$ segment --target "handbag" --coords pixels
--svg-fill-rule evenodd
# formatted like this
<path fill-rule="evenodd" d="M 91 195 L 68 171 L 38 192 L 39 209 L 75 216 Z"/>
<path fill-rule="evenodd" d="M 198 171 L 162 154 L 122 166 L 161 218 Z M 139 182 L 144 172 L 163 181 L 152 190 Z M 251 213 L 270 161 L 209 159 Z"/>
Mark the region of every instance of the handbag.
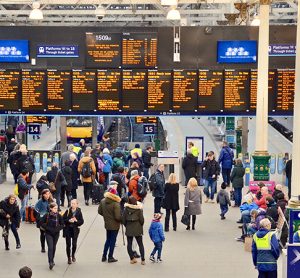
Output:
<path fill-rule="evenodd" d="M 49 185 L 49 189 L 51 193 L 55 192 L 56 190 L 56 184 L 55 186 L 57 178 L 59 173 L 59 169 L 58 171 L 55 178 L 54 182 L 50 182 Z"/>
<path fill-rule="evenodd" d="M 187 226 L 190 226 L 190 216 L 186 213 L 188 213 L 188 208 L 185 208 L 184 213 L 181 219 L 181 223 L 182 223 Z"/>

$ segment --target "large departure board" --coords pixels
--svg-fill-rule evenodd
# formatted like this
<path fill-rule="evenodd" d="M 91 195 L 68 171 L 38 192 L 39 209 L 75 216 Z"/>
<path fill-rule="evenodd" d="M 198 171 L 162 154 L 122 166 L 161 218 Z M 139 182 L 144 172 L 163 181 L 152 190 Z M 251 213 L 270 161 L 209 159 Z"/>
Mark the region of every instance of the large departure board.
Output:
<path fill-rule="evenodd" d="M 19 97 L 20 79 L 20 72 L 16 70 L 0 70 L 0 110 L 4 110 L 9 111 L 14 110 L 18 110 L 19 104 L 18 95 Z"/>
<path fill-rule="evenodd" d="M 271 111 L 275 109 L 274 105 L 276 96 L 275 88 L 276 86 L 276 72 L 275 70 L 271 70 L 269 71 L 268 84 L 268 103 L 269 111 Z M 250 83 L 250 108 L 251 112 L 256 110 L 257 100 L 257 72 L 256 68 L 251 70 Z"/>
<path fill-rule="evenodd" d="M 97 75 L 97 106 L 99 111 L 118 111 L 120 108 L 120 97 L 122 84 L 121 81 L 121 70 L 98 70 Z"/>
<path fill-rule="evenodd" d="M 68 71 L 48 70 L 47 75 L 47 106 L 49 111 L 68 111 L 71 107 L 71 99 L 70 95 L 71 89 L 71 73 L 72 72 Z"/>
<path fill-rule="evenodd" d="M 96 72 L 88 70 L 73 70 L 72 87 L 72 110 L 83 111 L 92 111 L 96 110 L 96 99 L 95 95 L 96 91 Z"/>
<path fill-rule="evenodd" d="M 147 74 L 146 70 L 123 70 L 122 94 L 122 110 L 135 112 L 138 111 L 144 111 L 145 109 L 146 96 Z"/>
<path fill-rule="evenodd" d="M 223 97 L 224 99 L 223 90 L 223 71 L 211 70 L 199 70 L 199 83 L 198 106 L 198 111 L 219 112 L 223 109 Z"/>
<path fill-rule="evenodd" d="M 277 72 L 277 98 L 276 100 L 277 106 L 276 110 L 283 111 L 293 111 L 294 103 L 295 80 L 295 70 L 293 69 L 278 69 Z"/>
<path fill-rule="evenodd" d="M 197 75 L 197 71 L 187 70 L 174 70 L 173 73 L 173 111 L 180 111 L 184 112 L 191 111 L 195 111 L 197 108 L 197 102 L 198 86 L 197 82 L 198 78 Z"/>
<path fill-rule="evenodd" d="M 117 68 L 121 66 L 121 45 L 122 41 L 120 33 L 86 33 L 86 68 Z"/>
<path fill-rule="evenodd" d="M 46 72 L 44 71 L 32 70 L 23 70 L 22 73 L 22 110 L 24 110 L 41 111 L 45 109 L 46 83 Z"/>
<path fill-rule="evenodd" d="M 171 104 L 172 82 L 172 71 L 162 70 L 148 70 L 148 110 L 150 111 L 167 112 L 171 110 Z"/>
<path fill-rule="evenodd" d="M 157 33 L 123 33 L 122 44 L 122 66 L 125 68 L 155 68 L 157 65 Z"/>
<path fill-rule="evenodd" d="M 224 73 L 224 110 L 226 111 L 241 112 L 245 112 L 249 110 L 249 105 L 250 83 L 250 70 L 225 70 Z"/>

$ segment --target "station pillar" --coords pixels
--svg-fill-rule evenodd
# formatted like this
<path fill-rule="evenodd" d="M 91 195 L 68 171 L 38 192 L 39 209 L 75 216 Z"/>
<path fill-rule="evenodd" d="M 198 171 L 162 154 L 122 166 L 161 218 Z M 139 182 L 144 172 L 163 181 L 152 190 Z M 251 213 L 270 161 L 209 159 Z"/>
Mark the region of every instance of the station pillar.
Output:
<path fill-rule="evenodd" d="M 67 149 L 67 124 L 66 117 L 60 117 L 60 136 L 61 140 L 60 145 L 61 153 L 65 152 Z"/>
<path fill-rule="evenodd" d="M 259 31 L 258 54 L 258 70 L 257 93 L 256 123 L 256 148 L 253 156 L 254 162 L 254 180 L 258 180 L 265 181 L 269 180 L 269 164 L 270 156 L 268 152 L 268 78 L 269 58 L 269 54 L 268 50 L 269 46 L 269 10 L 270 0 L 260 0 L 259 16 L 260 22 Z"/>
<path fill-rule="evenodd" d="M 96 117 L 92 117 L 92 148 L 95 148 L 97 143 L 97 136 L 98 134 L 97 135 L 98 130 L 97 132 L 98 118 Z"/>

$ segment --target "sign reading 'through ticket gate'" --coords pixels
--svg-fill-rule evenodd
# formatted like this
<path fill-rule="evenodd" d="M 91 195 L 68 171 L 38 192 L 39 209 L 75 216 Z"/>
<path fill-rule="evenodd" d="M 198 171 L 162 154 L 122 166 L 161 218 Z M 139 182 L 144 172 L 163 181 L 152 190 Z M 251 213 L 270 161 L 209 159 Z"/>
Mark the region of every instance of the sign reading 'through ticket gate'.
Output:
<path fill-rule="evenodd" d="M 271 44 L 269 47 L 269 56 L 295 56 L 296 54 L 296 45 L 292 44 Z"/>
<path fill-rule="evenodd" d="M 78 45 L 38 45 L 37 48 L 37 57 L 52 58 L 62 58 L 79 57 L 79 49 Z"/>

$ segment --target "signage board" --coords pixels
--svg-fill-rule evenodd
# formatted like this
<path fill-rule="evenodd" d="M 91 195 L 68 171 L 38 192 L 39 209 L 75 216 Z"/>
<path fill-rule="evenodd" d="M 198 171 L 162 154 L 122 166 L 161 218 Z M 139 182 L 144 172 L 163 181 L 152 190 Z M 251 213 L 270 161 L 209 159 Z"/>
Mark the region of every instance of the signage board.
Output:
<path fill-rule="evenodd" d="M 37 57 L 42 58 L 62 58 L 75 57 L 79 57 L 79 49 L 78 45 L 46 45 L 42 44 L 37 46 Z"/>

